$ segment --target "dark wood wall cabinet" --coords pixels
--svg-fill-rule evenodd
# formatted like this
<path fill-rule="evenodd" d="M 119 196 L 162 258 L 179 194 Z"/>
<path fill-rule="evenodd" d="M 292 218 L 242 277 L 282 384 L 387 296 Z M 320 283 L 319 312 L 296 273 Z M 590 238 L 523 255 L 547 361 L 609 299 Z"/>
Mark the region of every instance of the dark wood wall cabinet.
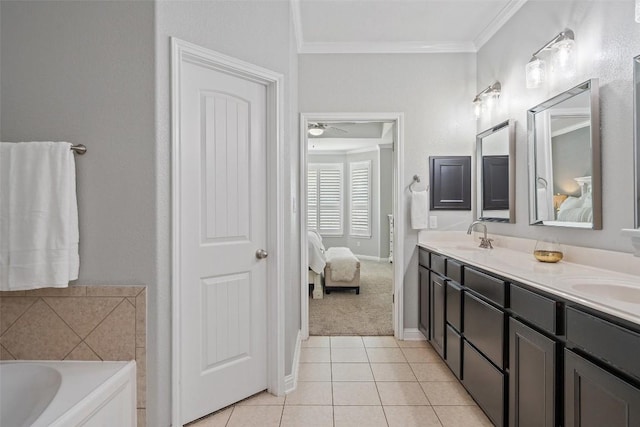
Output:
<path fill-rule="evenodd" d="M 640 427 L 640 326 L 582 306 L 573 302 L 482 270 L 481 266 L 470 265 L 439 253 L 420 248 L 419 253 L 420 330 L 493 423 L 497 426 L 526 427 Z"/>
<path fill-rule="evenodd" d="M 430 210 L 471 210 L 471 156 L 432 156 L 430 159 L 430 174 L 431 190 L 430 192 L 431 200 Z"/>

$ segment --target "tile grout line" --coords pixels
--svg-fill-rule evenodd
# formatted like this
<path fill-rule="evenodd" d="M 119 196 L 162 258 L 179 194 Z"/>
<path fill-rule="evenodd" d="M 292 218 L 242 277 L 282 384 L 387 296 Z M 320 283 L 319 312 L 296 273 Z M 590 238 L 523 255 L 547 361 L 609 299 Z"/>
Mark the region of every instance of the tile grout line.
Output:
<path fill-rule="evenodd" d="M 4 349 L 7 353 L 9 353 L 10 356 L 13 357 L 14 360 L 18 360 L 6 347 L 0 344 L 0 347 Z"/>
<path fill-rule="evenodd" d="M 77 336 L 80 340 L 80 342 L 73 347 L 69 352 L 67 352 L 61 360 L 65 360 L 69 355 L 80 343 L 84 342 L 84 339 L 65 321 L 50 304 L 49 305 L 45 299 L 44 298 L 46 297 L 40 297 L 45 305 L 53 312 L 55 316 L 59 319 L 68 327 L 71 332 Z"/>
<path fill-rule="evenodd" d="M 40 299 L 43 297 L 35 297 L 34 301 L 26 308 L 22 314 L 21 314 L 11 323 L 0 337 L 5 335 L 26 313 L 28 311 L 37 303 L 38 299 Z"/>

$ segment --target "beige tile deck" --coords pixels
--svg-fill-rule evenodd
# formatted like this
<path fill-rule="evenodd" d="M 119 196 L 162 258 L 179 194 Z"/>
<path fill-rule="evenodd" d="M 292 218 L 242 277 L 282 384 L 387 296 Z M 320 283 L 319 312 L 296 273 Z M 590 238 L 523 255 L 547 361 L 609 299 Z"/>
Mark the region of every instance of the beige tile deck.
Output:
<path fill-rule="evenodd" d="M 392 337 L 313 337 L 302 343 L 297 388 L 284 398 L 260 393 L 193 423 L 188 427 L 206 427 L 229 426 L 233 427 L 268 426 L 291 427 L 401 427 L 424 426 L 455 427 L 482 427 L 493 425 L 429 345 L 423 341 L 397 341 Z"/>

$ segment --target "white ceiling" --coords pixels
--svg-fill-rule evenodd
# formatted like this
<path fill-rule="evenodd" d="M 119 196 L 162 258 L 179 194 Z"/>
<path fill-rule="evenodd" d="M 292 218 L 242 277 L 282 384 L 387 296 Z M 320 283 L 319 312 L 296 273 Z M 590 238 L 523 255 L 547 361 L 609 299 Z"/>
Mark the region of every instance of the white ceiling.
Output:
<path fill-rule="evenodd" d="M 495 34 L 527 0 L 291 0 L 299 53 L 400 53 L 423 52 L 475 52 Z"/>

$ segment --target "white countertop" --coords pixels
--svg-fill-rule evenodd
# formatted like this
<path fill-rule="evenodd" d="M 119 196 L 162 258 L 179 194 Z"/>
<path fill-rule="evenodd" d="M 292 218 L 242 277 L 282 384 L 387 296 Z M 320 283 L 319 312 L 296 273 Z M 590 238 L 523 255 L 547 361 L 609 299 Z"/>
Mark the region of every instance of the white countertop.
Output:
<path fill-rule="evenodd" d="M 555 264 L 538 262 L 531 252 L 503 247 L 494 247 L 494 249 L 480 249 L 472 238 L 461 233 L 453 233 L 443 238 L 425 238 L 421 235 L 419 246 L 439 253 L 515 281 L 600 311 L 640 325 L 640 276 L 633 274 L 628 274 L 564 260 Z"/>

